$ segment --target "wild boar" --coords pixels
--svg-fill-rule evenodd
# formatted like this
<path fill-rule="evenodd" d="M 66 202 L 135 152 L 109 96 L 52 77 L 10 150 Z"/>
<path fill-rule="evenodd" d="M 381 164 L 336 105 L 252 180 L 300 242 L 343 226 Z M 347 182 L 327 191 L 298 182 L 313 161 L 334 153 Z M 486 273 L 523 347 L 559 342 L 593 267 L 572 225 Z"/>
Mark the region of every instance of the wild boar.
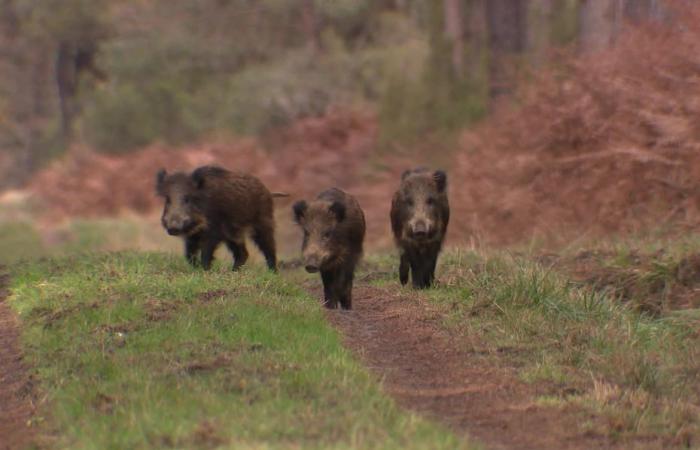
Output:
<path fill-rule="evenodd" d="M 427 288 L 433 284 L 437 259 L 442 247 L 448 225 L 450 213 L 447 192 L 447 177 L 445 172 L 440 170 L 432 172 L 423 168 L 403 172 L 399 189 L 393 196 L 390 215 L 393 234 L 400 254 L 399 276 L 401 284 L 406 285 L 410 268 L 413 288 Z"/>
<path fill-rule="evenodd" d="M 341 308 L 348 310 L 352 308 L 352 287 L 355 268 L 362 254 L 366 225 L 363 211 L 355 198 L 339 189 L 334 188 L 321 192 L 314 201 L 308 202 L 301 200 L 293 205 L 294 220 L 303 228 L 302 258 L 306 270 L 311 273 L 320 272 L 324 290 L 324 304 L 327 308 L 336 309 L 340 303 Z"/>
<path fill-rule="evenodd" d="M 246 233 L 251 233 L 253 240 L 262 252 L 270 269 L 276 272 L 277 266 L 274 232 L 273 207 L 273 196 L 260 180 L 251 175 L 238 172 L 232 172 L 218 166 L 204 166 L 196 169 L 190 174 L 180 172 L 169 175 L 163 169 L 158 172 L 156 182 L 156 191 L 165 201 L 161 221 L 163 226 L 170 235 L 183 237 L 185 245 L 185 256 L 192 265 L 198 265 L 198 257 L 201 251 L 201 265 L 206 271 L 210 268 L 215 250 L 221 242 L 225 242 L 234 258 L 233 270 L 237 269 L 245 263 L 249 255 L 245 243 Z M 283 196 L 287 194 L 275 194 L 275 196 Z"/>

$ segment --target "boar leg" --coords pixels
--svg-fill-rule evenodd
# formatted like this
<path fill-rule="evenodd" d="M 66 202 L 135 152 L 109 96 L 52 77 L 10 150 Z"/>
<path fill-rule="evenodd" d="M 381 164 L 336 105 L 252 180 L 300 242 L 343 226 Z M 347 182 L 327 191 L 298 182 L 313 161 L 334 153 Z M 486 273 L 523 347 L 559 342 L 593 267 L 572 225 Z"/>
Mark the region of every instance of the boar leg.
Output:
<path fill-rule="evenodd" d="M 334 271 L 321 271 L 321 275 L 324 289 L 324 306 L 329 309 L 336 309 L 338 300 L 336 287 L 338 279 L 337 273 Z"/>
<path fill-rule="evenodd" d="M 340 295 L 340 304 L 343 309 L 348 310 L 352 309 L 352 289 L 354 274 L 354 267 L 349 268 L 344 270 L 344 277 L 339 277 L 338 284 L 339 291 Z"/>
<path fill-rule="evenodd" d="M 428 282 L 429 276 L 430 262 L 426 256 L 427 255 L 413 254 L 411 260 L 411 270 L 412 284 L 414 288 L 421 289 L 425 288 L 429 286 Z"/>
<path fill-rule="evenodd" d="M 226 241 L 226 244 L 233 256 L 234 262 L 232 270 L 238 270 L 247 260 L 249 255 L 245 245 L 244 241 L 237 243 L 233 241 Z"/>
<path fill-rule="evenodd" d="M 431 256 L 426 279 L 426 287 L 432 286 L 434 283 L 436 266 L 439 250 L 434 252 Z"/>
<path fill-rule="evenodd" d="M 403 285 L 407 284 L 409 275 L 409 270 L 410 266 L 409 259 L 405 252 L 401 252 L 400 261 L 399 272 L 399 276 L 401 284 Z"/>
<path fill-rule="evenodd" d="M 202 245 L 202 251 L 201 262 L 202 266 L 205 270 L 209 270 L 211 266 L 214 256 L 215 251 L 221 241 L 219 238 L 207 237 L 204 241 Z"/>
<path fill-rule="evenodd" d="M 189 263 L 193 266 L 197 266 L 198 261 L 197 260 L 200 249 L 200 238 L 197 234 L 196 236 L 187 236 L 185 239 L 185 256 Z"/>
<path fill-rule="evenodd" d="M 274 227 L 271 221 L 265 221 L 256 227 L 253 234 L 253 239 L 255 243 L 261 251 L 266 259 L 267 264 L 269 269 L 276 272 L 277 270 L 277 266 L 274 235 Z"/>

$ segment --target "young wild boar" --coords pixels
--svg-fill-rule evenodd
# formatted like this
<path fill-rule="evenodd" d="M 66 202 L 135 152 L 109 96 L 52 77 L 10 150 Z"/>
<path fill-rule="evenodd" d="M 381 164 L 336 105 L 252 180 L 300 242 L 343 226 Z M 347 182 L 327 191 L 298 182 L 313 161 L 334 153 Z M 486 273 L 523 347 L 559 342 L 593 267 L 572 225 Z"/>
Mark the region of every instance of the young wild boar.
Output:
<path fill-rule="evenodd" d="M 449 207 L 446 189 L 447 179 L 445 172 L 439 170 L 433 172 L 420 168 L 404 172 L 399 190 L 394 194 L 390 215 L 393 234 L 400 253 L 399 277 L 403 285 L 407 284 L 409 267 L 411 271 L 412 283 L 415 288 L 427 288 L 433 284 L 437 258 L 442 246 L 449 220 Z"/>
<path fill-rule="evenodd" d="M 339 303 L 343 309 L 352 309 L 352 286 L 355 267 L 361 256 L 365 229 L 365 220 L 363 212 L 355 198 L 339 189 L 333 188 L 319 194 L 316 200 L 308 203 L 303 200 L 296 202 L 293 207 L 295 221 L 300 225 L 304 233 L 302 248 L 303 261 L 307 272 L 314 273 L 320 271 L 324 289 L 324 304 L 327 308 L 336 309 Z"/>
<path fill-rule="evenodd" d="M 204 166 L 194 170 L 190 175 L 180 172 L 168 175 L 165 170 L 160 170 L 157 175 L 156 191 L 165 201 L 161 222 L 169 234 L 182 237 L 185 244 L 185 256 L 192 265 L 197 265 L 200 251 L 202 267 L 206 270 L 210 268 L 216 248 L 223 240 L 234 257 L 233 270 L 237 269 L 245 263 L 248 257 L 248 252 L 245 245 L 245 233 L 251 231 L 253 240 L 265 256 L 268 267 L 276 272 L 276 256 L 274 236 L 273 205 L 273 196 L 258 178 L 247 174 L 229 171 L 220 167 Z M 274 196 L 283 196 L 287 194 L 274 194 Z"/>

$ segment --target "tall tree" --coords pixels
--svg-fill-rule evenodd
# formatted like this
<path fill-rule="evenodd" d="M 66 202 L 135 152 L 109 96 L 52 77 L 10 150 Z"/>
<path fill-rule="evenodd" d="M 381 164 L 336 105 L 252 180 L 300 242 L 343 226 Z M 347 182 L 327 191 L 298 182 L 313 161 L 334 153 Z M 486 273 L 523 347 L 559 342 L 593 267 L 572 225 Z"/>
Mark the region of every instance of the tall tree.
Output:
<path fill-rule="evenodd" d="M 490 66 L 489 70 L 490 76 L 490 97 L 494 100 L 508 93 L 512 90 L 513 73 L 512 66 L 509 61 L 511 57 L 523 52 L 526 47 L 527 15 L 527 0 L 488 0 L 486 4 L 486 13 L 489 30 Z"/>
<path fill-rule="evenodd" d="M 319 53 L 323 50 L 321 38 L 321 26 L 318 14 L 314 0 L 302 0 L 302 9 L 303 29 L 306 35 L 307 43 L 308 47 L 315 53 Z"/>
<path fill-rule="evenodd" d="M 662 0 L 624 0 L 622 7 L 625 18 L 632 21 L 637 22 L 655 19 L 660 19 L 663 15 Z"/>
<path fill-rule="evenodd" d="M 527 49 L 530 59 L 535 66 L 541 65 L 545 58 L 546 53 L 551 44 L 551 36 L 552 38 L 551 26 L 554 0 L 531 0 L 530 2 L 528 14 L 530 22 L 527 27 Z"/>
<path fill-rule="evenodd" d="M 464 46 L 464 24 L 461 0 L 444 0 L 444 16 L 445 33 L 451 52 L 451 59 L 453 72 L 457 78 L 462 78 L 464 74 L 465 44 Z"/>
<path fill-rule="evenodd" d="M 580 49 L 585 52 L 605 49 L 610 46 L 614 39 L 617 32 L 619 19 L 619 7 L 620 5 L 618 0 L 581 0 L 579 11 L 579 41 Z"/>

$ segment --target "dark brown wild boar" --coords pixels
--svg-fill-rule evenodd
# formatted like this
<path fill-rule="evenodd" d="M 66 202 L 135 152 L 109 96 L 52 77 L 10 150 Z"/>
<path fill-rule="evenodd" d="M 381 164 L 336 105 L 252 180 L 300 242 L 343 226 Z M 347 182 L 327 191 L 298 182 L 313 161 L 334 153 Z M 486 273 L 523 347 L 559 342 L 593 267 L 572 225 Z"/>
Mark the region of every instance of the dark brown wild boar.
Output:
<path fill-rule="evenodd" d="M 314 273 L 320 271 L 324 289 L 324 305 L 328 308 L 337 308 L 338 302 L 343 309 L 352 309 L 352 286 L 355 268 L 361 256 L 366 225 L 363 212 L 355 198 L 339 189 L 333 188 L 320 193 L 316 199 L 308 203 L 303 200 L 296 202 L 293 207 L 295 221 L 302 227 L 304 234 L 302 246 L 303 261 L 307 272 Z"/>
<path fill-rule="evenodd" d="M 400 253 L 399 275 L 401 283 L 406 285 L 410 267 L 412 283 L 415 288 L 426 288 L 431 286 L 434 281 L 437 258 L 444 240 L 449 220 L 449 207 L 446 189 L 447 179 L 445 172 L 439 170 L 433 172 L 420 168 L 404 172 L 399 189 L 394 195 L 390 215 L 393 234 Z"/>
<path fill-rule="evenodd" d="M 165 201 L 161 222 L 169 234 L 182 237 L 185 244 L 185 256 L 192 265 L 197 265 L 199 253 L 201 252 L 201 265 L 205 270 L 210 268 L 215 250 L 221 242 L 225 242 L 234 258 L 233 270 L 237 269 L 245 263 L 248 257 L 248 252 L 245 245 L 245 233 L 250 232 L 253 240 L 265 256 L 268 267 L 272 270 L 276 270 L 276 256 L 274 234 L 273 205 L 273 196 L 285 196 L 286 194 L 271 194 L 261 181 L 252 175 L 231 171 L 215 166 L 203 166 L 188 174 L 180 172 L 168 175 L 165 170 L 160 170 L 157 175 L 156 191 Z"/>

